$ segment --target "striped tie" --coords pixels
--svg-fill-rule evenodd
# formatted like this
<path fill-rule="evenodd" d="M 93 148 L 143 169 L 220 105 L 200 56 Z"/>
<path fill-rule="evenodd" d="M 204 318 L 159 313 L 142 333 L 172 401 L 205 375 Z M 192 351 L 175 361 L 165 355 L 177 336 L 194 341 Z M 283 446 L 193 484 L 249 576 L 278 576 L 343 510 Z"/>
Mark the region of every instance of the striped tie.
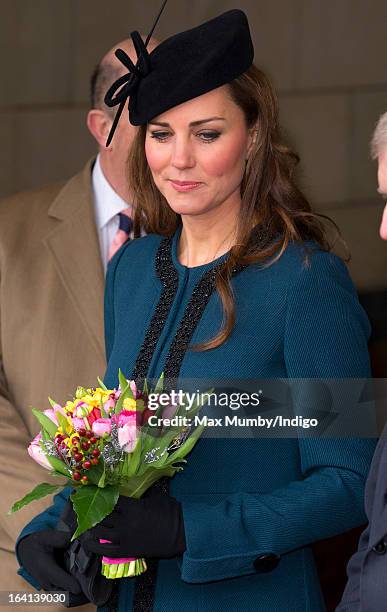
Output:
<path fill-rule="evenodd" d="M 109 248 L 108 258 L 109 262 L 110 260 L 125 242 L 129 239 L 131 231 L 132 231 L 133 223 L 131 216 L 131 207 L 128 208 L 119 213 L 119 227 L 115 235 Z"/>

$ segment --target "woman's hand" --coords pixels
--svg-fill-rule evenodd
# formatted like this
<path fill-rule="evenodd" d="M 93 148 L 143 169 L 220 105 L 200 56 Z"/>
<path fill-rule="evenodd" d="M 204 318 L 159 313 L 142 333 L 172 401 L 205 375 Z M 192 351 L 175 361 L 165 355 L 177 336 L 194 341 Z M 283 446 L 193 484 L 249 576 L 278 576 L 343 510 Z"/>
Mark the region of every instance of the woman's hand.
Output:
<path fill-rule="evenodd" d="M 144 557 L 167 558 L 183 554 L 186 548 L 184 525 L 181 504 L 171 496 L 158 494 L 140 499 L 131 499 L 121 495 L 112 513 L 108 516 L 98 525 L 87 532 L 88 538 L 83 541 L 81 537 L 84 549 L 113 558 L 130 557 Z M 100 543 L 99 539 L 108 540 L 113 543 Z"/>
<path fill-rule="evenodd" d="M 60 564 L 58 560 L 59 554 L 70 545 L 71 534 L 61 531 L 53 529 L 47 529 L 30 534 L 21 540 L 18 545 L 18 554 L 23 566 L 28 572 L 39 584 L 46 591 L 59 590 L 68 591 L 74 594 L 80 594 L 82 590 L 80 585 L 77 580 L 66 571 Z"/>

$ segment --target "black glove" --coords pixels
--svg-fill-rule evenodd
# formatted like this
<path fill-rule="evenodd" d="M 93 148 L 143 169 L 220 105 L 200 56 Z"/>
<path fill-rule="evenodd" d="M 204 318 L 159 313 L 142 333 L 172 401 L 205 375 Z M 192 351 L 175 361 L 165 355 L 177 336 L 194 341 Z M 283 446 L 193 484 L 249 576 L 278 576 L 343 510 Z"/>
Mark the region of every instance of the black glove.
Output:
<path fill-rule="evenodd" d="M 109 599 L 112 592 L 115 580 L 107 579 L 101 574 L 101 566 L 102 562 L 101 557 L 96 555 L 92 552 L 85 550 L 79 537 L 69 545 L 64 554 L 63 564 L 66 569 L 77 581 L 80 585 L 82 593 L 77 596 L 70 594 L 68 607 L 72 607 L 81 605 L 90 601 L 97 607 L 105 605 Z M 72 503 L 68 501 L 64 508 L 59 521 L 57 525 L 57 529 L 67 533 L 71 537 L 77 527 L 77 522 L 76 515 L 73 509 Z M 87 539 L 89 531 L 81 536 L 84 542 Z"/>
<path fill-rule="evenodd" d="M 79 582 L 61 566 L 64 550 L 70 545 L 71 534 L 53 529 L 47 529 L 30 534 L 21 540 L 18 544 L 17 550 L 23 566 L 34 579 L 40 584 L 43 589 L 48 591 L 57 590 L 69 591 L 71 593 L 77 595 L 81 593 L 81 588 Z"/>
<path fill-rule="evenodd" d="M 84 549 L 113 558 L 132 557 L 168 558 L 183 554 L 186 548 L 184 525 L 181 504 L 171 496 L 158 494 L 151 497 L 136 499 L 120 496 L 118 501 L 112 513 L 97 526 L 86 532 L 88 540 L 82 541 Z M 99 544 L 99 538 L 108 540 L 113 543 Z"/>

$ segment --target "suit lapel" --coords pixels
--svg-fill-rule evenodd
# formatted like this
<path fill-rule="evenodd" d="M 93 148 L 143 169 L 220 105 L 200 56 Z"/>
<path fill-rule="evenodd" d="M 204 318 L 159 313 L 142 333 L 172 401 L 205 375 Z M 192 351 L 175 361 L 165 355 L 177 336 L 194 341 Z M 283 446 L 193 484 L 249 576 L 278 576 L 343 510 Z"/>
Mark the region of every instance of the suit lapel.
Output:
<path fill-rule="evenodd" d="M 48 234 L 44 240 L 45 245 L 52 257 L 60 279 L 69 297 L 72 301 L 97 351 L 104 356 L 103 323 L 103 303 L 104 275 L 101 259 L 98 235 L 95 223 L 94 210 L 91 189 L 91 160 L 82 173 L 76 176 L 67 183 L 50 207 L 49 216 L 57 218 L 60 222 L 55 229 Z"/>

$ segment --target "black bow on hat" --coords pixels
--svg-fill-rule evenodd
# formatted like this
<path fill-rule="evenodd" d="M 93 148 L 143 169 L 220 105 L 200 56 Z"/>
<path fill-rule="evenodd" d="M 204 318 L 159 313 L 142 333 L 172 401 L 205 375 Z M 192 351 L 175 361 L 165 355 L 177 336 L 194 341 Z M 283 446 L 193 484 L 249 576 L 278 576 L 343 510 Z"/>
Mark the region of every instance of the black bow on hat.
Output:
<path fill-rule="evenodd" d="M 128 70 L 127 74 L 119 78 L 110 88 L 105 97 L 105 103 L 110 107 L 120 104 L 106 145 L 109 145 L 125 103 L 128 98 L 129 121 L 133 125 L 144 125 L 156 116 L 182 103 L 199 96 L 232 81 L 246 71 L 252 64 L 254 53 L 247 17 L 243 11 L 234 9 L 196 27 L 172 36 L 161 43 L 149 54 L 146 48 L 150 35 L 144 44 L 138 31 L 131 34 L 138 59 L 136 66 L 122 49 L 118 49 L 115 54 Z"/>
<path fill-rule="evenodd" d="M 144 43 L 140 34 L 136 31 L 132 32 L 131 36 L 138 60 L 136 66 L 132 61 L 125 51 L 119 48 L 115 51 L 115 55 L 128 70 L 127 74 L 122 76 L 114 82 L 107 92 L 104 99 L 105 104 L 109 107 L 113 107 L 119 104 L 120 105 L 116 115 L 105 146 L 108 147 L 112 139 L 126 101 L 132 94 L 138 85 L 140 79 L 148 74 L 151 68 L 149 54 L 146 48 L 168 0 L 164 0 L 153 25 Z"/>

